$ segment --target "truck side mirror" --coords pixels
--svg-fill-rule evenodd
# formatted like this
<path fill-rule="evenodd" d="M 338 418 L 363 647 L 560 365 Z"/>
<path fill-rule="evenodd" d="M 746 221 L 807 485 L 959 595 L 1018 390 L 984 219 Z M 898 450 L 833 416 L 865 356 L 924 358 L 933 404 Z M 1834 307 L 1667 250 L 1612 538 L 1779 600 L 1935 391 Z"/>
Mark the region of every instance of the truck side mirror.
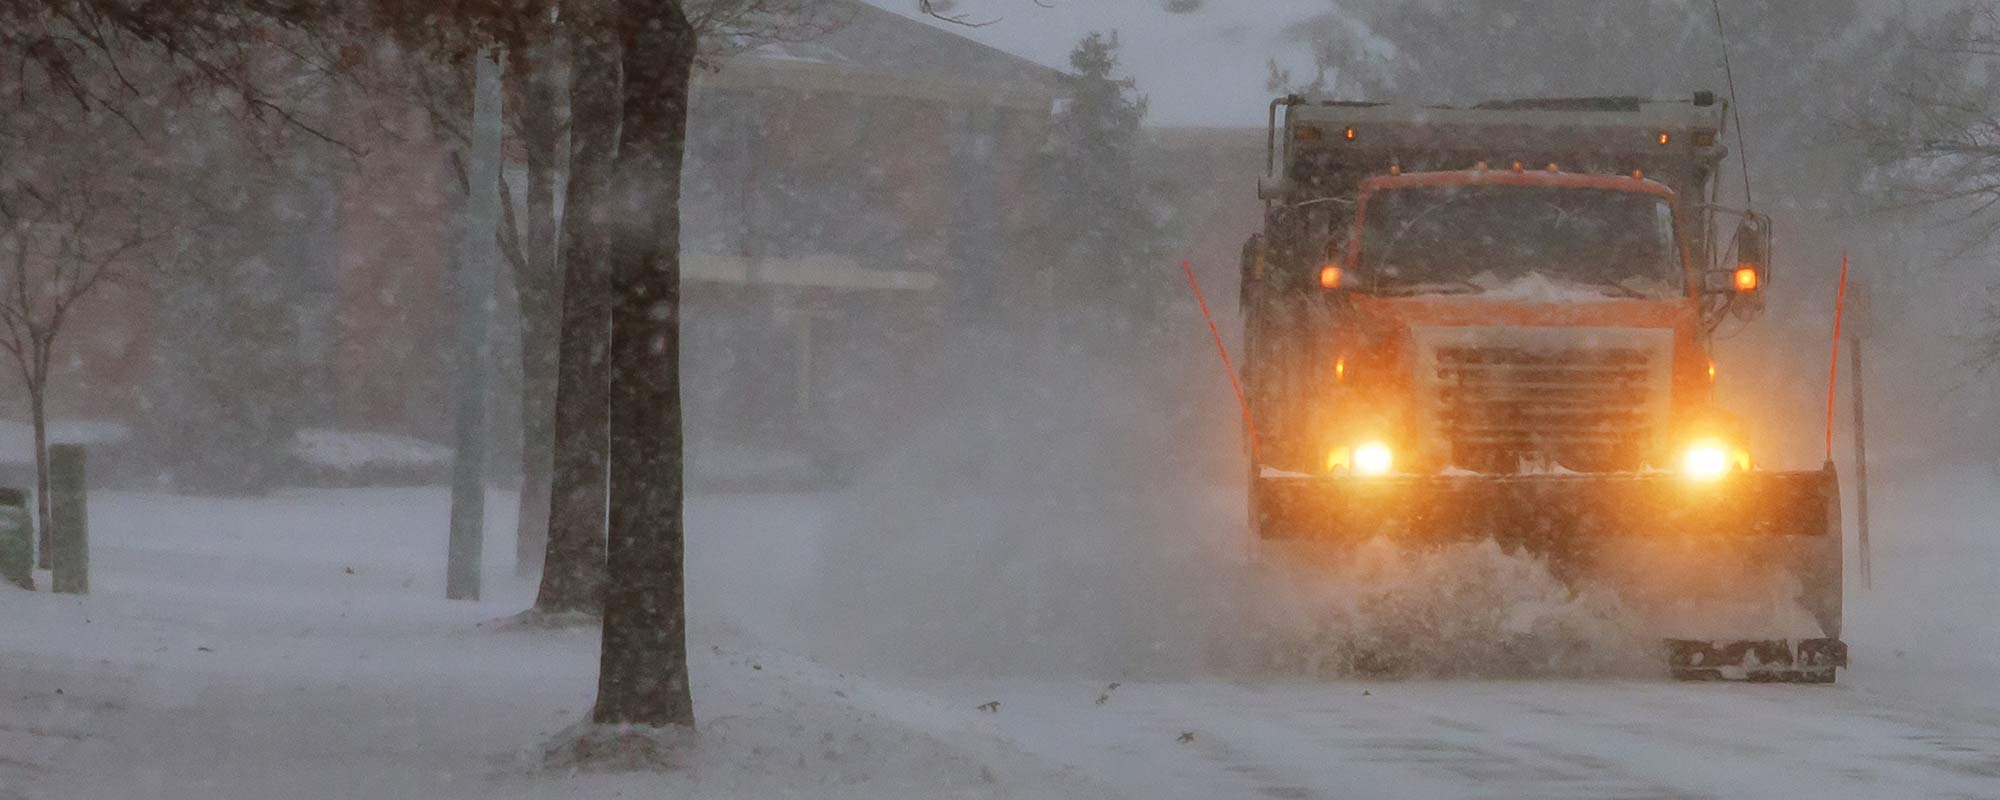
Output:
<path fill-rule="evenodd" d="M 1731 303 L 1739 315 L 1754 315 L 1762 310 L 1764 303 L 1764 291 L 1769 284 L 1771 264 L 1771 229 L 1768 218 L 1750 213 L 1739 225 L 1736 232 L 1737 263 L 1730 269 L 1726 293 L 1732 298 Z"/>
<path fill-rule="evenodd" d="M 1746 218 L 1740 223 L 1736 235 L 1738 259 L 1731 276 L 1730 289 L 1738 295 L 1752 295 L 1761 293 L 1768 282 L 1770 270 L 1771 233 L 1767 218 L 1753 215 Z"/>

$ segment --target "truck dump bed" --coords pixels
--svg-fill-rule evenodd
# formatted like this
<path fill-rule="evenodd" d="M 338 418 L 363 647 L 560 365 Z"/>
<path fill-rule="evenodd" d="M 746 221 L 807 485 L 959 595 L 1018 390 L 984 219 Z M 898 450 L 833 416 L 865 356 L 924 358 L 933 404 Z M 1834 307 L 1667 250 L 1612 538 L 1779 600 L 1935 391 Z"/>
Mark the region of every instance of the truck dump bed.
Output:
<path fill-rule="evenodd" d="M 1640 171 L 1689 198 L 1700 199 L 1728 150 L 1722 143 L 1727 107 L 1704 94 L 1682 101 L 1649 101 L 1627 97 L 1538 99 L 1498 101 L 1465 108 L 1348 102 L 1293 96 L 1277 101 L 1288 109 L 1282 128 L 1272 127 L 1270 173 L 1278 180 L 1264 188 L 1265 200 L 1350 195 L 1365 176 L 1387 172 L 1393 165 L 1409 172 L 1468 169 L 1483 161 L 1497 168 L 1519 161 L 1533 170 L 1556 164 L 1568 172 L 1623 174 Z"/>

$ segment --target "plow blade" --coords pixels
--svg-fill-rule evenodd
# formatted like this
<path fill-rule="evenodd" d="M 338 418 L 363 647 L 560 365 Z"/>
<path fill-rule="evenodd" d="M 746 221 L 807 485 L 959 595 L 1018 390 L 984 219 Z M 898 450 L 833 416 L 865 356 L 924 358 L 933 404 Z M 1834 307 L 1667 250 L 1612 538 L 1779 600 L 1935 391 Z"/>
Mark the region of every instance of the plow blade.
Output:
<path fill-rule="evenodd" d="M 1680 635 L 1728 627 L 1732 632 L 1791 637 L 1718 641 L 1690 637 L 1667 640 L 1668 667 L 1676 679 L 1829 683 L 1848 657 L 1840 638 L 1843 612 L 1841 510 L 1837 477 L 1830 466 L 1817 472 L 1741 472 L 1707 483 L 1669 474 L 1548 475 L 1525 476 L 1259 477 L 1252 488 L 1252 518 L 1259 536 L 1268 540 L 1356 544 L 1380 538 L 1411 548 L 1490 538 L 1503 546 L 1547 557 L 1552 573 L 1566 582 L 1587 574 L 1633 598 L 1668 606 L 1734 599 L 1740 592 L 1776 594 L 1785 606 L 1753 615 L 1751 628 L 1701 612 L 1662 629 Z M 1812 634 L 1791 616 L 1803 611 L 1820 630 Z"/>
<path fill-rule="evenodd" d="M 1787 640 L 1770 640 L 1719 642 L 1671 639 L 1667 641 L 1669 667 L 1675 680 L 1712 681 L 1733 680 L 1754 682 L 1801 683 L 1834 683 L 1836 669 L 1847 665 L 1847 646 L 1836 638 L 1802 639 L 1795 644 Z"/>

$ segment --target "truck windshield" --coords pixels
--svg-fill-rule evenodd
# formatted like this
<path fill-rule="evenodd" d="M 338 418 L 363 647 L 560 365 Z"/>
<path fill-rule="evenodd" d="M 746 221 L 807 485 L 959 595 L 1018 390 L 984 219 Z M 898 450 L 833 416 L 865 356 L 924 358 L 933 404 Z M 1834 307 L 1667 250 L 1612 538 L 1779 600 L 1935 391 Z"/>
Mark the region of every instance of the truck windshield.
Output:
<path fill-rule="evenodd" d="M 1474 185 L 1395 188 L 1374 193 L 1366 204 L 1359 258 L 1360 273 L 1379 291 L 1412 293 L 1494 290 L 1537 274 L 1550 283 L 1593 286 L 1615 296 L 1664 297 L 1678 293 L 1683 277 L 1672 206 L 1668 198 L 1641 192 L 1563 187 Z"/>

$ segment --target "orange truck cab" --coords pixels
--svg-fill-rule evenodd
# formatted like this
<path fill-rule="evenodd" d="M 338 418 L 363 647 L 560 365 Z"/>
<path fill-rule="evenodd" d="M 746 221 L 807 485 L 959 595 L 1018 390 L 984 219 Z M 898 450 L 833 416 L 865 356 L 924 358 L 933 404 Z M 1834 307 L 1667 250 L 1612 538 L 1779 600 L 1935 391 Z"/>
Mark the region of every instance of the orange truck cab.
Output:
<path fill-rule="evenodd" d="M 1258 188 L 1266 207 L 1265 228 L 1245 246 L 1242 277 L 1252 527 L 1264 539 L 1362 539 L 1384 536 L 1416 542 L 1487 536 L 1561 556 L 1608 537 L 1782 538 L 1803 584 L 1802 599 L 1831 641 L 1840 627 L 1839 496 L 1833 468 L 1807 472 L 1761 471 L 1738 419 L 1713 403 L 1712 334 L 1725 319 L 1756 316 L 1771 278 L 1769 220 L 1714 204 L 1727 106 L 1706 92 L 1675 102 L 1616 97 L 1501 101 L 1461 109 L 1347 102 L 1293 95 L 1272 103 L 1268 169 Z"/>

